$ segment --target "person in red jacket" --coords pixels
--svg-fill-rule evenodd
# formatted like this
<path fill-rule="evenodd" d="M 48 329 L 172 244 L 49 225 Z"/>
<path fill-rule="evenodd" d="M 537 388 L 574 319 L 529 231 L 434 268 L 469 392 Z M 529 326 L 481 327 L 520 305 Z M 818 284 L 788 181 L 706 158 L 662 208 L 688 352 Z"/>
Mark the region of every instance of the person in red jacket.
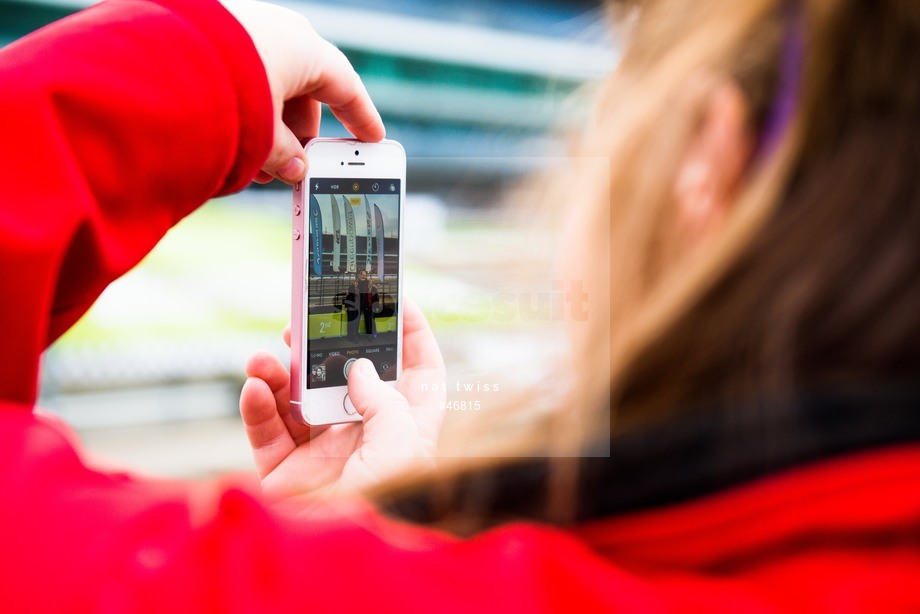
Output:
<path fill-rule="evenodd" d="M 591 296 L 590 323 L 602 328 L 572 338 L 581 366 L 567 404 L 544 420 L 533 419 L 525 442 L 531 452 L 565 451 L 562 459 L 503 460 L 404 474 L 410 460 L 430 466 L 440 418 L 437 392 L 422 394 L 420 383 L 443 379 L 443 362 L 422 315 L 407 305 L 404 378 L 394 391 L 358 368 L 348 385 L 365 424 L 327 430 L 313 438 L 292 424 L 286 410 L 287 372 L 265 353 L 253 358 L 240 406 L 266 495 L 300 511 L 315 503 L 308 493 L 367 491 L 379 505 L 345 497 L 320 513 L 271 512 L 260 497 L 218 482 L 210 488 L 98 471 L 87 465 L 67 431 L 33 411 L 39 354 L 84 312 L 107 284 L 139 261 L 174 223 L 209 198 L 272 177 L 294 182 L 305 173 L 299 139 L 316 135 L 322 101 L 362 140 L 382 139 L 383 125 L 348 62 L 295 14 L 265 4 L 128 0 L 102 3 L 0 50 L 0 236 L 0 322 L 5 351 L 0 356 L 0 532 L 5 547 L 0 584 L 5 609 L 21 611 L 243 611 L 280 609 L 416 611 L 620 611 L 917 610 L 920 563 L 920 459 L 917 406 L 920 265 L 917 156 L 920 17 L 909 3 L 800 3 L 661 0 L 644 5 L 621 65 L 605 87 L 579 152 L 612 161 L 602 173 L 577 164 L 574 177 L 589 195 L 572 232 L 594 257 L 573 258 L 569 268 L 597 267 L 605 243 L 630 255 L 611 259 L 612 293 Z M 472 534 L 463 539 L 428 524 Z"/>

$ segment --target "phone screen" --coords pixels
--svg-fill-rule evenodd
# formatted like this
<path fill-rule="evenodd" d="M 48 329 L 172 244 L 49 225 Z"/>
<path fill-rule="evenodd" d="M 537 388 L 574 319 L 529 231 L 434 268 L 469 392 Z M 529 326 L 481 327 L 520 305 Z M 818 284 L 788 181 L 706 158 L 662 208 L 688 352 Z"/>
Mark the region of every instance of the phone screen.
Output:
<path fill-rule="evenodd" d="M 309 226 L 309 242 L 305 271 L 306 305 L 307 315 L 305 325 L 307 367 L 306 371 L 307 387 L 312 389 L 347 385 L 347 372 L 355 360 L 365 357 L 373 362 L 382 381 L 396 380 L 398 327 L 399 223 L 401 180 L 390 178 L 309 178 L 307 222 Z"/>

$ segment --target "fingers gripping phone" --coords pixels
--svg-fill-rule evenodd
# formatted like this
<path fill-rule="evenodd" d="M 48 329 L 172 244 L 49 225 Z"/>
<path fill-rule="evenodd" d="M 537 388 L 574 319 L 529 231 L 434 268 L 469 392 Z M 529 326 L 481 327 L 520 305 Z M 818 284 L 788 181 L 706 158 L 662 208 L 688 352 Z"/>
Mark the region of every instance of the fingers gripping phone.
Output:
<path fill-rule="evenodd" d="M 317 138 L 305 145 L 308 171 L 305 180 L 293 187 L 293 260 L 291 346 L 291 413 L 299 422 L 314 426 L 358 421 L 362 420 L 348 396 L 347 384 L 350 368 L 360 357 L 370 359 L 381 379 L 394 387 L 402 369 L 402 267 L 401 262 L 402 206 L 405 199 L 406 156 L 398 142 L 365 143 L 353 140 Z"/>

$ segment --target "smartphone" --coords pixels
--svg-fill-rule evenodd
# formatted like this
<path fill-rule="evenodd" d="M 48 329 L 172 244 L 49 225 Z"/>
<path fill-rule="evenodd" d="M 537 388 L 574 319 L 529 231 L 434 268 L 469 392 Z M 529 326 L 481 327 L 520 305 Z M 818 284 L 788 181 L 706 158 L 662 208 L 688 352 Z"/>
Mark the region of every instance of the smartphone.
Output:
<path fill-rule="evenodd" d="M 301 423 L 313 426 L 362 421 L 348 396 L 347 383 L 351 367 L 360 357 L 370 359 L 382 380 L 393 387 L 402 370 L 402 273 L 401 242 L 407 159 L 402 145 L 392 140 L 369 144 L 355 140 L 316 138 L 305 144 L 308 171 L 304 180 L 293 187 L 293 258 L 291 347 L 291 414 Z"/>

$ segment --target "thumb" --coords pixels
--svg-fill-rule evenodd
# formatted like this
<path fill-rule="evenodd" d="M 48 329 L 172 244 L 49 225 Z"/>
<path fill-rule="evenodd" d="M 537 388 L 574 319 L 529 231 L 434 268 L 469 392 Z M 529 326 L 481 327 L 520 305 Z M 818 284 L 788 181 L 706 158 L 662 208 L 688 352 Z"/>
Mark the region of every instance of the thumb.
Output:
<path fill-rule="evenodd" d="M 303 179 L 306 173 L 306 161 L 303 147 L 295 135 L 284 122 L 276 121 L 272 149 L 262 170 L 270 175 L 287 183 L 295 183 Z"/>
<path fill-rule="evenodd" d="M 388 385 L 381 380 L 373 364 L 370 360 L 362 358 L 355 362 L 349 372 L 348 385 L 349 398 L 366 423 L 383 412 L 396 411 L 409 411 L 409 405 L 405 397 L 394 388 Z"/>
<path fill-rule="evenodd" d="M 375 454 L 382 456 L 400 457 L 416 455 L 419 440 L 418 429 L 406 398 L 394 388 L 381 381 L 372 362 L 366 359 L 359 359 L 352 367 L 349 374 L 348 387 L 349 397 L 358 412 L 364 418 L 364 443 L 372 445 Z"/>

